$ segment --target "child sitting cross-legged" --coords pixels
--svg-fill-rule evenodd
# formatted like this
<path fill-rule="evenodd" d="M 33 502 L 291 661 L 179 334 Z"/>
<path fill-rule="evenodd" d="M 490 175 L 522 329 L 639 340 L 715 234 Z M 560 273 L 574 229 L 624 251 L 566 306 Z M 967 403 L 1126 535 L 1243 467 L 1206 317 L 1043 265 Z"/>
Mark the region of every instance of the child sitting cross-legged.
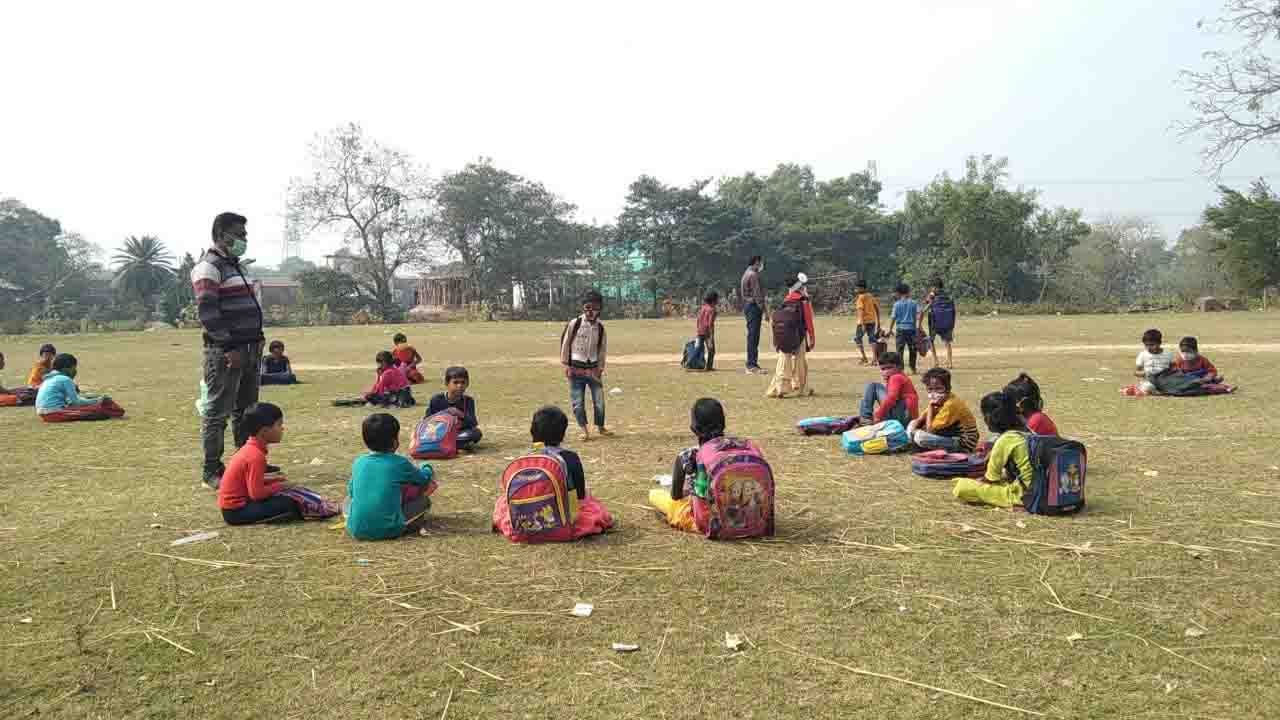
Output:
<path fill-rule="evenodd" d="M 648 503 L 660 512 L 668 524 L 676 529 L 703 534 L 714 539 L 725 539 L 772 535 L 774 490 L 772 471 L 759 449 L 749 441 L 726 436 L 726 421 L 723 405 L 712 397 L 696 400 L 690 411 L 690 428 L 699 443 L 680 452 L 673 465 L 671 489 L 655 488 L 649 492 Z"/>
<path fill-rule="evenodd" d="M 403 371 L 397 364 L 389 351 L 380 351 L 375 356 L 377 378 L 375 384 L 358 399 L 348 400 L 341 399 L 333 401 L 335 406 L 346 406 L 370 404 L 385 407 L 413 407 L 416 403 L 410 388 L 410 384 Z"/>
<path fill-rule="evenodd" d="M 563 542 L 601 533 L 613 527 L 613 519 L 598 499 L 587 494 L 584 467 L 577 453 L 560 447 L 569 426 L 568 416 L 556 406 L 547 406 L 536 411 L 531 422 L 532 451 L 514 461 L 505 471 L 492 516 L 492 529 L 517 543 Z"/>
<path fill-rule="evenodd" d="M 1039 386 L 1027 373 L 1020 373 L 1020 375 L 1004 387 L 1004 393 L 1010 397 L 1014 403 L 1017 411 L 1026 426 L 1031 432 L 1041 435 L 1059 435 L 1058 430 L 1053 420 L 1043 411 L 1044 403 Z"/>
<path fill-rule="evenodd" d="M 31 370 L 27 378 L 27 385 L 36 388 L 40 386 L 45 376 L 52 368 L 53 362 L 57 354 L 55 346 L 47 343 L 40 347 L 37 360 L 33 365 Z"/>
<path fill-rule="evenodd" d="M 437 488 L 432 467 L 428 463 L 416 468 L 408 459 L 397 454 L 400 444 L 400 425 L 396 417 L 387 413 L 374 413 L 362 423 L 362 439 L 371 452 L 356 459 L 352 467 L 352 476 L 348 486 L 348 498 L 343 509 L 347 531 L 354 538 L 364 540 L 388 539 L 415 532 L 424 526 L 431 506 L 430 496 Z"/>
<path fill-rule="evenodd" d="M 1189 336 L 1181 339 L 1179 343 L 1179 352 L 1173 363 L 1173 368 L 1183 374 L 1194 378 L 1201 384 L 1220 384 L 1224 382 L 1217 369 L 1207 357 L 1199 353 L 1197 337 Z"/>
<path fill-rule="evenodd" d="M 1026 429 L 1011 397 L 1000 391 L 987 394 L 981 401 L 981 408 L 985 421 L 992 432 L 999 434 L 990 453 L 985 476 L 981 479 L 959 478 L 953 488 L 953 496 L 965 502 L 1007 508 L 1021 505 L 1023 492 L 1032 484 L 1034 476 L 1026 433 Z"/>
<path fill-rule="evenodd" d="M 218 505 L 225 522 L 231 526 L 301 519 L 323 519 L 338 514 L 338 508 L 309 489 L 285 484 L 283 474 L 268 472 L 267 456 L 270 445 L 280 443 L 284 434 L 284 418 L 282 409 L 272 403 L 256 403 L 245 410 L 240 429 L 248 438 L 227 464 L 218 488 Z"/>
<path fill-rule="evenodd" d="M 925 373 L 922 381 L 927 391 L 928 405 L 920 415 L 908 424 L 907 431 L 916 446 L 924 450 L 941 449 L 949 452 L 972 453 L 976 451 L 979 441 L 979 432 L 976 420 L 965 403 L 951 391 L 951 372 L 936 366 Z"/>
<path fill-rule="evenodd" d="M 46 373 L 37 393 L 35 404 L 38 416 L 46 423 L 91 420 L 102 420 L 122 417 L 126 411 L 106 396 L 93 398 L 80 396 L 74 380 L 78 372 L 77 358 L 69 354 L 59 354 L 53 360 L 51 370 Z"/>
<path fill-rule="evenodd" d="M 900 353 L 890 351 L 879 355 L 879 367 L 883 383 L 870 382 L 866 385 L 860 408 L 860 417 L 863 424 L 877 423 L 890 419 L 896 419 L 905 426 L 918 414 L 918 394 L 910 378 L 903 372 L 902 357 Z"/>
<path fill-rule="evenodd" d="M 6 388 L 0 379 L 0 407 L 12 407 L 33 404 L 35 396 L 35 389 L 28 386 L 22 386 Z M 0 351 L 0 371 L 4 370 L 5 366 L 5 355 Z"/>
<path fill-rule="evenodd" d="M 260 385 L 287 384 L 294 384 L 299 382 L 292 370 L 289 358 L 284 354 L 285 346 L 281 340 L 273 340 L 268 347 L 268 354 L 261 359 L 260 372 Z"/>
<path fill-rule="evenodd" d="M 456 410 L 461 419 L 460 431 L 457 438 L 458 449 L 471 451 L 480 441 L 483 435 L 478 426 L 475 400 L 466 394 L 469 384 L 469 373 L 465 367 L 454 366 L 446 369 L 445 376 L 445 391 L 434 395 L 431 399 L 426 413 L 427 417 L 450 410 Z"/>

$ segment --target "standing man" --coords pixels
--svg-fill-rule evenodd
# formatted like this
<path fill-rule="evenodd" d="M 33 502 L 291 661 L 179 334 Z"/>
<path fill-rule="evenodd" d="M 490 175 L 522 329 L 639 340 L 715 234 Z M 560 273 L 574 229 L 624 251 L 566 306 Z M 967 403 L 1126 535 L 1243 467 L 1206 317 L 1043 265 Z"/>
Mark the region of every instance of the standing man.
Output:
<path fill-rule="evenodd" d="M 748 266 L 741 279 L 740 291 L 744 304 L 743 310 L 747 325 L 746 374 L 755 374 L 763 372 L 758 363 L 758 358 L 761 327 L 766 310 L 766 301 L 759 275 L 764 268 L 762 257 L 758 255 L 751 257 Z"/>
<path fill-rule="evenodd" d="M 225 431 L 228 415 L 232 416 L 232 428 L 235 445 L 240 448 L 247 440 L 243 428 L 243 417 L 246 409 L 259 399 L 259 364 L 263 339 L 263 315 L 252 286 L 241 269 L 240 261 L 247 249 L 246 217 L 225 211 L 214 219 L 212 227 L 212 244 L 192 270 L 191 275 L 200 323 L 203 327 L 203 393 L 208 393 L 202 414 L 201 431 L 204 457 L 202 479 L 206 486 L 217 490 L 225 467 L 222 461 Z M 268 466 L 269 471 L 279 471 L 276 467 Z"/>

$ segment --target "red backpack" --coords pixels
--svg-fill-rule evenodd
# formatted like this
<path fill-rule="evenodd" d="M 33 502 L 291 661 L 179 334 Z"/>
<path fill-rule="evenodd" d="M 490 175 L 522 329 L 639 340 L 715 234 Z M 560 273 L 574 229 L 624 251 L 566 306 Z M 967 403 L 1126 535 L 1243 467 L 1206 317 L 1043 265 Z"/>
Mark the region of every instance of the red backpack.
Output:
<path fill-rule="evenodd" d="M 450 409 L 423 419 L 416 427 L 414 433 L 414 441 L 410 455 L 415 459 L 453 459 L 458 453 L 458 436 L 461 430 L 462 416 L 456 409 Z"/>
<path fill-rule="evenodd" d="M 571 532 L 577 515 L 578 505 L 576 492 L 570 487 L 568 467 L 555 449 L 536 446 L 534 451 L 513 461 L 503 473 L 500 491 L 506 499 L 512 533 L 525 539 L 537 539 L 557 533 Z"/>

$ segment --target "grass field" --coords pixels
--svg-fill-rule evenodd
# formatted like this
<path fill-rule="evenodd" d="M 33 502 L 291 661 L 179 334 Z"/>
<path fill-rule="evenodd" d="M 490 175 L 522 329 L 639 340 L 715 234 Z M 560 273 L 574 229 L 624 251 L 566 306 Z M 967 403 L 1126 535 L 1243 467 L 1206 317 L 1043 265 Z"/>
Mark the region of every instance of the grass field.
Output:
<path fill-rule="evenodd" d="M 801 438 L 791 428 L 798 417 L 852 411 L 864 385 L 878 374 L 845 357 L 821 354 L 811 363 L 815 398 L 766 401 L 767 377 L 741 374 L 742 320 L 719 323 L 723 372 L 687 375 L 672 359 L 693 321 L 611 321 L 610 423 L 619 436 L 580 445 L 590 487 L 619 521 L 615 532 L 571 545 L 515 546 L 488 531 L 498 474 L 527 445 L 529 416 L 542 403 L 569 404 L 566 384 L 553 363 L 559 325 L 503 324 L 285 329 L 278 332 L 306 384 L 262 391 L 286 411 L 286 437 L 271 455 L 294 481 L 341 498 L 366 411 L 328 405 L 369 385 L 373 353 L 403 330 L 423 353 L 432 380 L 446 364 L 468 364 L 486 438 L 482 453 L 435 465 L 441 481 L 428 536 L 383 543 L 355 543 L 328 522 L 243 528 L 224 527 L 212 493 L 198 484 L 198 333 L 187 331 L 92 336 L 0 338 L 13 382 L 46 339 L 79 356 L 84 388 L 108 392 L 129 411 L 124 421 L 44 427 L 29 409 L 0 409 L 0 717 L 133 718 L 793 718 L 1259 718 L 1280 716 L 1280 685 L 1273 680 L 1280 655 L 1280 523 L 1274 388 L 1280 384 L 1274 315 L 961 318 L 955 388 L 971 405 L 1025 368 L 1040 382 L 1059 429 L 1090 447 L 1089 512 L 1059 520 L 969 507 L 952 501 L 949 484 L 913 477 L 906 457 L 849 458 L 832 438 Z M 669 530 L 644 505 L 653 479 L 690 440 L 687 407 L 704 394 L 723 400 L 732 432 L 758 440 L 778 473 L 778 536 L 766 542 L 713 543 Z M 1200 335 L 1202 349 L 1242 391 L 1233 397 L 1122 399 L 1142 329 Z M 820 317 L 819 351 L 849 352 L 850 320 Z M 173 539 L 211 528 L 222 534 L 214 541 L 170 549 Z M 724 648 L 725 632 L 743 634 L 750 644 L 738 654 Z M 567 614 L 579 600 L 596 606 L 587 620 Z M 638 653 L 615 654 L 612 642 L 638 643 Z M 410 428 L 421 410 L 400 410 Z"/>

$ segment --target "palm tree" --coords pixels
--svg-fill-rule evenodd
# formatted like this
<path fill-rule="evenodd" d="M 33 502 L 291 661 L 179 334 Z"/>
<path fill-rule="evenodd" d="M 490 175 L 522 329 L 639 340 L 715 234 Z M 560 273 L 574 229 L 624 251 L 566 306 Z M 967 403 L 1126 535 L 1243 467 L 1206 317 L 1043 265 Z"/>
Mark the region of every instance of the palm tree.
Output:
<path fill-rule="evenodd" d="M 151 298 L 164 289 L 174 280 L 173 257 L 162 242 L 154 236 L 130 236 L 112 258 L 115 268 L 113 286 L 123 294 L 136 296 L 146 305 L 150 305 Z"/>

